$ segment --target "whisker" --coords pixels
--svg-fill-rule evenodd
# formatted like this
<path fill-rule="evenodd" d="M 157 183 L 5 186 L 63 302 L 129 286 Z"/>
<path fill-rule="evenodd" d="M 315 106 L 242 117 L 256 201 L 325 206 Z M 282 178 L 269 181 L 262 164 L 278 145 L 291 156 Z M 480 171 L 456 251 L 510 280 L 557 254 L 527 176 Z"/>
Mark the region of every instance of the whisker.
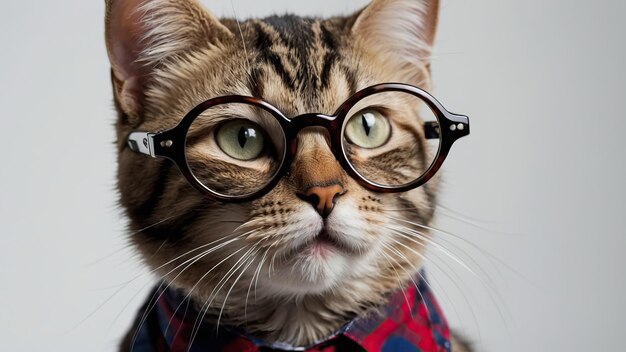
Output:
<path fill-rule="evenodd" d="M 455 217 L 461 221 L 465 222 L 472 225 L 479 223 L 489 224 L 489 222 L 477 218 L 471 217 L 470 217 L 464 214 L 441 204 L 437 204 L 436 207 L 437 209 L 445 211 L 451 217 Z"/>
<path fill-rule="evenodd" d="M 457 280 L 452 278 L 448 272 L 449 271 L 444 270 L 434 261 L 429 258 L 425 253 L 421 253 L 410 247 L 398 241 L 395 241 L 397 244 L 402 246 L 416 255 L 421 258 L 424 262 L 428 262 L 432 264 L 440 271 L 447 276 L 448 280 L 451 281 L 458 291 L 463 297 L 468 307 L 469 307 L 476 327 L 479 332 L 479 340 L 481 340 L 480 332 L 478 329 L 478 320 L 466 295 L 464 290 L 458 285 Z M 463 282 L 455 271 L 444 261 L 443 263 L 446 265 L 450 272 L 455 275 L 459 282 Z M 424 244 L 419 242 L 412 238 L 408 238 L 413 242 L 416 243 L 425 249 L 426 247 Z M 454 307 L 456 315 L 458 316 L 458 311 Z M 420 272 L 420 276 L 422 276 Z M 448 299 L 452 302 L 449 298 Z"/>
<path fill-rule="evenodd" d="M 404 286 L 402 281 L 400 278 L 399 274 L 390 260 L 394 260 L 383 250 L 381 253 L 388 263 L 393 270 L 396 275 L 397 280 L 400 287 L 400 289 L 403 295 L 408 307 L 412 315 L 412 308 L 405 291 L 403 287 Z M 383 246 L 385 246 L 384 243 Z"/>
<path fill-rule="evenodd" d="M 217 328 L 219 331 L 219 327 L 221 319 L 222 314 L 229 296 L 234 287 L 242 276 L 254 261 L 256 259 L 256 255 L 259 251 L 255 251 L 248 257 L 251 257 L 248 262 L 248 264 L 244 267 L 239 275 L 235 280 L 226 294 L 226 296 L 223 303 L 218 316 L 217 324 Z"/>
<path fill-rule="evenodd" d="M 508 325 L 500 307 L 501 303 L 507 312 L 508 317 L 512 315 L 505 306 L 504 301 L 495 288 L 489 281 L 486 281 L 465 263 L 447 249 L 440 244 L 428 238 L 423 234 L 410 228 L 404 227 L 396 228 L 398 227 L 387 227 L 392 231 L 406 238 L 410 238 L 411 235 L 417 237 L 426 242 L 427 242 L 458 264 L 470 273 L 485 287 L 487 292 L 494 302 L 498 302 L 499 304 L 495 305 L 494 305 L 500 316 L 508 331 Z M 401 221 L 404 219 L 395 219 Z M 455 275 L 456 271 L 452 270 Z M 395 218 L 389 217 L 393 219 Z"/>
<path fill-rule="evenodd" d="M 235 255 L 235 254 L 239 252 L 239 251 L 236 252 L 230 255 L 221 262 L 217 264 L 196 281 L 196 282 L 188 292 L 183 300 L 177 307 L 174 312 L 174 316 L 176 314 L 184 302 L 189 300 L 189 298 L 193 292 L 200 283 L 205 278 L 218 266 L 223 262 Z M 257 230 L 252 230 L 248 232 L 242 235 L 242 236 L 246 235 L 255 234 L 259 231 Z M 172 321 L 172 319 L 171 318 L 165 330 L 166 331 L 168 331 Z"/>
<path fill-rule="evenodd" d="M 165 218 L 153 224 L 133 232 L 127 235 L 129 237 L 136 235 L 153 227 L 157 226 L 174 218 L 177 215 L 173 215 Z M 109 254 L 102 258 L 96 260 L 85 265 L 89 267 L 96 265 L 99 263 L 108 259 L 120 251 L 129 248 L 125 245 L 119 247 L 121 248 Z M 162 245 L 157 249 L 157 253 L 158 252 L 166 241 L 164 241 Z"/>
<path fill-rule="evenodd" d="M 383 208 L 382 210 L 386 212 L 417 211 L 423 210 L 423 208 L 429 209 L 448 218 L 471 226 L 478 229 L 486 231 L 489 233 L 509 235 L 517 236 L 522 234 L 511 232 L 503 231 L 488 227 L 488 225 L 494 225 L 493 223 L 483 220 L 475 218 L 471 218 L 451 209 L 445 207 L 440 204 L 434 207 L 426 205 L 420 205 L 420 207 L 392 208 Z"/>
<path fill-rule="evenodd" d="M 190 296 L 193 289 L 195 289 L 200 282 L 210 273 L 219 266 L 238 253 L 248 247 L 246 246 L 243 247 L 237 250 L 216 264 L 209 270 L 199 279 L 197 280 L 192 289 L 187 294 L 185 297 L 177 307 L 172 316 L 168 322 L 168 326 L 167 324 L 165 331 L 166 332 L 168 331 L 170 327 L 172 322 L 172 318 L 173 318 L 180 308 L 182 306 L 183 302 L 188 301 Z M 194 327 L 195 329 L 195 325 L 194 323 Z"/>
<path fill-rule="evenodd" d="M 494 260 L 527 282 L 536 287 L 538 286 L 528 278 L 512 267 L 500 258 L 489 252 L 483 249 L 472 242 L 460 236 L 450 232 L 430 226 L 409 221 L 405 219 L 400 219 L 392 217 L 389 218 L 409 224 L 418 227 L 452 237 L 459 240 L 477 250 L 489 260 Z M 496 269 L 498 267 L 492 263 Z"/>
<path fill-rule="evenodd" d="M 405 272 L 409 277 L 411 282 L 412 282 L 416 289 L 422 300 L 422 301 L 426 302 L 422 293 L 417 284 L 414 280 L 412 275 L 402 266 L 397 262 L 394 260 Z M 410 263 L 406 257 L 406 256 L 402 255 L 393 245 L 389 244 L 383 244 L 383 246 L 389 246 L 395 253 L 399 254 L 404 258 L 407 263 Z M 426 280 L 421 273 L 418 270 L 418 274 L 423 281 L 430 287 L 430 286 Z M 428 316 L 430 317 L 431 315 L 429 311 L 427 306 L 425 304 L 426 311 Z M 395 241 L 398 243 L 400 242 Z"/>
<path fill-rule="evenodd" d="M 276 256 L 278 253 L 278 251 L 276 251 L 272 257 L 271 261 L 270 262 L 270 266 L 268 270 L 268 278 L 271 279 L 271 274 L 274 270 L 274 265 Z"/>
<path fill-rule="evenodd" d="M 393 232 L 405 237 L 411 237 L 408 235 L 412 235 L 429 244 L 440 250 L 443 253 L 473 275 L 478 277 L 474 270 L 472 269 L 460 259 L 455 255 L 445 248 L 438 243 L 428 238 L 422 234 L 411 229 L 404 227 L 394 227 L 390 226 L 387 228 L 393 231 Z"/>
<path fill-rule="evenodd" d="M 107 254 L 102 257 L 91 262 L 85 264 L 84 266 L 87 268 L 95 266 L 111 258 L 122 251 L 131 251 L 127 244 L 118 244 L 120 245 L 116 245 L 116 249 L 108 254 Z"/>
<path fill-rule="evenodd" d="M 442 291 L 447 301 L 452 307 L 458 320 L 460 316 L 453 301 L 452 300 L 445 290 L 437 290 L 431 285 L 430 280 L 426 279 L 419 269 L 417 272 L 420 278 L 429 288 L 432 292 L 438 291 Z M 392 245 L 390 244 L 391 249 L 393 249 L 395 253 L 401 257 L 405 262 L 410 263 L 410 261 L 405 255 Z M 418 255 L 424 263 L 428 262 L 429 263 L 433 263 L 430 259 L 420 253 Z M 440 289 L 442 286 L 433 275 L 433 279 Z M 404 245 L 400 242 L 394 240 L 397 244 Z"/>
<path fill-rule="evenodd" d="M 478 268 L 481 272 L 486 277 L 486 281 L 459 258 L 440 244 L 430 239 L 424 234 L 418 231 L 403 226 L 400 228 L 394 228 L 406 235 L 411 235 L 419 237 L 422 240 L 431 244 L 471 273 L 475 277 L 484 285 L 497 295 L 502 304 L 504 302 L 497 292 L 494 282 L 489 275 L 470 255 L 463 251 L 455 245 L 454 245 L 457 249 L 462 251 Z M 405 222 L 426 228 L 426 229 L 431 230 L 432 228 L 428 226 L 415 223 L 406 220 L 389 217 L 391 219 Z"/>
<path fill-rule="evenodd" d="M 424 254 L 418 253 L 409 247 L 406 246 L 402 243 L 396 240 L 394 242 L 409 249 L 414 253 L 418 255 L 424 263 L 430 263 L 438 267 L 438 265 Z M 441 290 L 444 294 L 447 300 L 453 308 L 458 319 L 460 316 L 453 302 L 445 290 Z M 418 274 L 422 281 L 433 291 L 435 291 L 434 287 L 430 283 L 419 270 Z M 396 248 L 392 246 L 396 251 L 397 254 L 406 261 L 410 262 L 406 256 Z M 439 287 L 443 287 L 434 276 L 433 275 L 433 279 Z"/>
<path fill-rule="evenodd" d="M 75 329 L 89 319 L 99 311 L 114 298 L 125 288 L 131 283 L 140 278 L 146 274 L 139 274 L 128 281 L 119 285 L 119 288 L 114 292 L 103 302 L 84 318 L 73 327 L 69 330 L 71 331 Z M 187 252 L 148 272 L 148 275 L 152 274 L 164 267 L 171 264 L 176 261 L 189 254 L 211 245 L 223 239 L 221 239 L 216 241 L 197 247 Z M 140 293 L 149 283 L 148 281 L 139 291 Z"/>
<path fill-rule="evenodd" d="M 249 246 L 245 246 L 232 253 L 213 266 L 210 270 L 207 271 L 201 276 L 187 293 L 185 297 L 182 301 L 177 307 L 174 312 L 174 316 L 176 314 L 184 302 L 189 300 L 193 292 L 202 281 L 214 270 L 219 266 Z M 165 330 L 168 331 L 172 321 L 171 318 Z"/>
<path fill-rule="evenodd" d="M 201 313 L 196 319 L 193 326 L 192 332 L 192 336 L 188 348 L 188 352 L 190 352 L 194 341 L 201 327 L 201 324 L 212 303 L 216 296 L 226 283 L 243 264 L 246 259 L 248 254 L 257 247 L 253 246 L 243 255 L 241 257 L 233 266 L 216 285 L 216 286 L 211 293 L 208 300 L 202 307 L 200 311 Z M 246 248 L 247 246 L 240 248 L 241 250 Z M 221 281 L 224 283 L 220 286 Z M 215 292 L 215 295 L 212 293 Z"/>
<path fill-rule="evenodd" d="M 147 308 L 142 316 L 138 327 L 142 327 L 145 322 L 149 313 L 156 305 L 162 296 L 169 288 L 174 281 L 185 271 L 194 264 L 203 258 L 207 255 L 239 239 L 242 235 L 232 239 L 225 243 L 220 244 L 191 258 L 180 264 L 176 267 L 161 277 L 163 279 L 182 266 L 188 263 L 190 263 L 182 270 L 171 280 L 167 284 L 163 290 L 163 286 L 164 282 L 161 282 L 147 305 Z M 139 334 L 140 328 L 138 328 L 133 338 L 133 346 Z"/>
<path fill-rule="evenodd" d="M 133 337 L 133 346 L 139 333 L 149 313 L 158 302 L 161 297 L 178 277 L 191 266 L 209 254 L 225 246 L 238 240 L 255 231 L 253 230 L 247 233 L 239 234 L 238 236 L 235 232 L 204 245 L 198 247 L 172 260 L 165 264 L 158 267 L 151 271 L 152 273 L 174 262 L 184 256 L 194 251 L 227 239 L 233 236 L 237 236 L 223 243 L 217 245 L 181 263 L 164 275 L 161 275 L 160 280 L 162 280 L 166 277 L 185 264 L 190 263 L 185 267 L 172 280 L 168 282 L 166 288 L 161 290 L 165 281 L 161 281 L 161 282 L 153 294 L 147 305 L 147 308 L 142 316 L 142 317 Z M 139 291 L 135 296 L 150 283 L 148 282 Z M 117 317 L 119 317 L 124 310 L 129 305 L 127 304 Z M 179 306 L 176 311 L 181 307 Z"/>
<path fill-rule="evenodd" d="M 255 282 L 255 288 L 254 286 L 255 294 L 255 301 L 257 297 L 257 292 L 258 282 L 260 274 L 258 275 L 257 276 Z M 278 242 L 274 242 L 268 249 L 269 250 L 274 247 L 277 243 Z M 268 279 L 270 279 L 270 270 L 268 267 Z"/>
<path fill-rule="evenodd" d="M 244 307 L 244 321 L 247 321 L 247 315 L 248 299 L 256 276 L 259 275 L 261 269 L 265 261 L 265 259 L 268 253 L 270 248 L 268 247 L 265 251 L 254 272 L 250 281 L 246 295 L 246 297 Z M 255 291 L 255 303 L 257 298 L 256 295 L 256 289 Z"/>
<path fill-rule="evenodd" d="M 233 1 L 232 0 L 230 1 L 232 10 L 237 24 L 238 28 L 242 41 L 244 51 L 246 58 L 247 66 L 248 64 L 247 71 L 250 76 L 252 71 L 252 67 L 248 53 L 245 40 L 242 29 L 241 28 L 240 22 L 236 13 L 236 12 Z"/>
<path fill-rule="evenodd" d="M 450 246 L 454 249 L 460 252 L 479 270 L 481 274 L 483 274 L 492 286 L 495 286 L 495 283 L 491 277 L 485 269 L 468 253 L 460 247 L 454 243 L 444 238 L 440 238 L 441 241 Z M 420 236 L 427 237 L 424 233 L 418 231 L 404 226 L 401 227 L 405 228 L 410 234 L 416 234 Z M 431 240 L 435 243 L 434 239 Z M 440 244 L 442 247 L 444 246 Z"/>
<path fill-rule="evenodd" d="M 212 242 L 201 245 L 182 254 L 159 266 L 151 270 L 145 274 L 140 274 L 135 276 L 129 280 L 118 285 L 110 287 L 110 288 L 121 286 L 125 286 L 134 281 L 146 275 L 150 275 L 155 273 L 161 269 L 169 265 L 185 256 L 217 243 L 217 242 L 225 240 L 237 234 L 233 231 L 230 235 L 223 236 Z"/>

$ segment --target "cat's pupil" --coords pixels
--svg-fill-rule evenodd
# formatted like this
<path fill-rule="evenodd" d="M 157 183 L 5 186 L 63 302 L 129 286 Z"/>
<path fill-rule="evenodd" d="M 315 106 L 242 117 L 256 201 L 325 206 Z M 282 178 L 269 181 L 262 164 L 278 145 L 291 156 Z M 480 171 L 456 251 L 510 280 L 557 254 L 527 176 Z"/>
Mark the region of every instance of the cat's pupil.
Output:
<path fill-rule="evenodd" d="M 375 126 L 375 117 L 374 115 L 370 113 L 365 113 L 367 114 L 363 114 L 361 118 L 363 127 L 367 136 L 371 135 L 370 134 L 371 129 Z"/>
<path fill-rule="evenodd" d="M 241 127 L 238 133 L 238 141 L 241 148 L 244 149 L 246 144 L 249 139 L 254 139 L 256 136 L 256 132 L 254 129 L 243 127 Z"/>

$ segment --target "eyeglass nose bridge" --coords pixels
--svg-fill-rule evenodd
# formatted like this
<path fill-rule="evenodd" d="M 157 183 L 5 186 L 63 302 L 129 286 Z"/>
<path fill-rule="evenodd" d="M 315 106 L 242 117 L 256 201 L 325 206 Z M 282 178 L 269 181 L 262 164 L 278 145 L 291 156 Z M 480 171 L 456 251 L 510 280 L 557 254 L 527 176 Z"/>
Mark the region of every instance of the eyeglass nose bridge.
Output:
<path fill-rule="evenodd" d="M 330 131 L 331 130 L 336 128 L 338 117 L 337 115 L 327 115 L 319 113 L 306 113 L 294 117 L 289 120 L 290 127 L 295 135 L 303 129 L 309 127 L 323 127 Z"/>
<path fill-rule="evenodd" d="M 326 130 L 327 134 L 326 136 L 331 150 L 337 159 L 340 159 L 340 145 L 341 137 L 339 132 L 341 120 L 340 115 L 327 115 L 319 113 L 306 113 L 294 117 L 288 120 L 286 129 L 284 129 L 290 142 L 290 148 L 292 157 L 296 154 L 298 147 L 298 141 L 297 136 L 303 129 L 313 127 L 320 127 Z"/>

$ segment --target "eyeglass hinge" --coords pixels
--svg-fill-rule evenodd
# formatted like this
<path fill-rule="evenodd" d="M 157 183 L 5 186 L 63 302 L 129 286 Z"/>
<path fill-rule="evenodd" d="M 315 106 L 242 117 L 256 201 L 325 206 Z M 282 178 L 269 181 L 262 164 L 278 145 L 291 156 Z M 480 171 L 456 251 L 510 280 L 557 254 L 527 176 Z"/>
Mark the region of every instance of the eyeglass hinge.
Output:
<path fill-rule="evenodd" d="M 127 141 L 127 145 L 132 151 L 151 156 L 155 158 L 154 139 L 155 133 L 143 132 L 134 132 L 129 135 Z"/>

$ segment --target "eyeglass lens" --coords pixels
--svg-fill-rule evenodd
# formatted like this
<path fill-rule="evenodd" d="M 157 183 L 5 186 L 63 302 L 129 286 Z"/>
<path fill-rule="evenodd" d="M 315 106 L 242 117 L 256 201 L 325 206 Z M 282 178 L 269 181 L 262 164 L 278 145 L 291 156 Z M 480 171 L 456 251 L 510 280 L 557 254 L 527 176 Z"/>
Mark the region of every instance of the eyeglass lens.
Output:
<path fill-rule="evenodd" d="M 380 185 L 394 187 L 406 185 L 422 177 L 434 162 L 441 143 L 439 135 L 426 137 L 424 125 L 438 126 L 438 121 L 436 115 L 420 97 L 405 92 L 389 91 L 370 95 L 365 97 L 352 107 L 348 113 L 343 126 L 343 146 L 347 160 L 363 178 Z"/>
<path fill-rule="evenodd" d="M 217 193 L 232 197 L 242 197 L 257 192 L 268 184 L 275 176 L 279 170 L 285 154 L 285 137 L 282 128 L 274 116 L 264 109 L 245 103 L 228 103 L 210 107 L 194 120 L 187 134 L 185 152 L 188 167 L 195 178 L 205 187 Z"/>

